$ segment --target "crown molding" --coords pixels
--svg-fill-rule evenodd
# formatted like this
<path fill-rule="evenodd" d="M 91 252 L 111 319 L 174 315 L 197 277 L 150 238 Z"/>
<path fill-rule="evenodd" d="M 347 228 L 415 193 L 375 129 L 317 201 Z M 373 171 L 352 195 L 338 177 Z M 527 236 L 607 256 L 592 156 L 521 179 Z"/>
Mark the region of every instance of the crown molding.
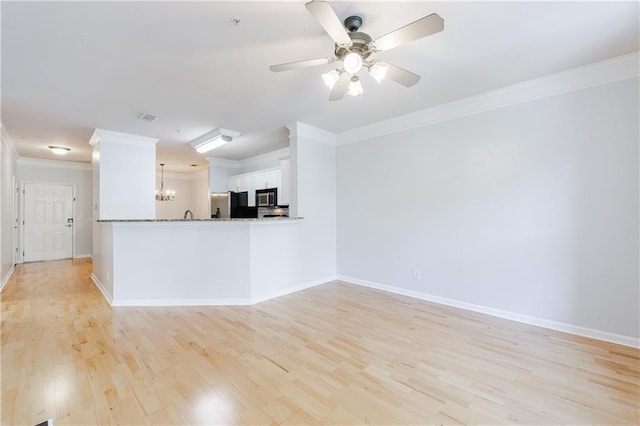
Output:
<path fill-rule="evenodd" d="M 289 136 L 290 140 L 294 138 L 301 138 L 310 139 L 314 141 L 334 146 L 336 146 L 338 141 L 337 136 L 335 133 L 298 121 L 294 123 L 286 126 L 289 132 Z"/>
<path fill-rule="evenodd" d="M 58 160 L 40 159 L 24 157 L 20 157 L 16 160 L 19 165 L 32 166 L 49 167 L 53 167 L 70 169 L 74 170 L 91 171 L 93 166 L 90 163 L 67 161 Z"/>
<path fill-rule="evenodd" d="M 239 166 L 246 167 L 260 163 L 269 161 L 280 162 L 281 158 L 289 156 L 289 148 L 287 147 L 252 157 L 238 161 Z"/>
<path fill-rule="evenodd" d="M 436 106 L 340 133 L 337 137 L 338 145 L 348 144 L 412 129 L 428 126 L 433 124 L 500 108 L 597 86 L 639 77 L 639 55 L 637 51 L 633 53 L 542 77 L 491 91 L 475 96 Z"/>
<path fill-rule="evenodd" d="M 119 132 L 96 128 L 89 141 L 89 142 L 94 148 L 100 144 L 106 142 L 111 143 L 111 142 L 120 144 L 142 146 L 146 147 L 153 146 L 154 148 L 159 139 L 155 138 Z"/>
<path fill-rule="evenodd" d="M 287 147 L 241 160 L 230 160 L 221 158 L 211 157 L 206 158 L 209 164 L 215 167 L 222 168 L 230 168 L 235 169 L 245 167 L 247 167 L 264 162 L 271 161 L 279 161 L 283 159 L 289 158 L 289 148 Z"/>
<path fill-rule="evenodd" d="M 0 123 L 0 137 L 2 145 L 8 150 L 9 154 L 12 158 L 12 159 L 16 159 L 20 158 L 19 154 L 11 136 L 4 126 Z"/>

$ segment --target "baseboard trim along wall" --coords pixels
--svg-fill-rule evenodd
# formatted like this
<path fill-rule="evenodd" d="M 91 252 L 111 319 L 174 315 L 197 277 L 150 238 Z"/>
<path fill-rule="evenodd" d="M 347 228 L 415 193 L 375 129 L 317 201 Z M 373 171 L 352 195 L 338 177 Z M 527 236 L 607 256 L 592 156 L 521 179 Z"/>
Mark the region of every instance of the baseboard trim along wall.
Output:
<path fill-rule="evenodd" d="M 209 306 L 241 306 L 250 305 L 250 299 L 115 299 L 111 302 L 111 306 L 128 307 L 168 307 Z"/>
<path fill-rule="evenodd" d="M 253 305 L 300 291 L 336 280 L 335 276 L 325 278 L 304 283 L 292 286 L 262 295 L 249 298 L 244 298 L 224 299 L 225 298 L 194 299 L 109 299 L 98 280 L 92 274 L 92 278 L 111 306 L 150 307 L 177 306 L 246 306 Z"/>
<path fill-rule="evenodd" d="M 251 304 L 255 304 L 290 294 L 307 289 L 320 285 L 331 282 L 336 280 L 338 278 L 335 276 L 332 276 L 312 281 L 289 287 L 279 290 L 262 295 L 254 296 L 251 297 Z"/>
<path fill-rule="evenodd" d="M 618 344 L 635 348 L 640 348 L 640 339 L 632 337 L 574 325 L 538 318 L 456 300 L 391 286 L 359 279 L 352 277 L 338 275 L 337 279 L 346 283 L 354 284 L 366 287 L 423 300 L 439 304 L 467 310 L 527 324 L 599 340 Z"/>
<path fill-rule="evenodd" d="M 113 306 L 113 302 L 112 297 L 106 290 L 98 278 L 92 273 L 90 277 L 91 279 L 102 294 L 106 301 L 112 306 Z"/>
<path fill-rule="evenodd" d="M 78 254 L 80 255 L 76 255 L 72 258 L 76 259 L 87 258 L 92 258 L 92 254 Z"/>
<path fill-rule="evenodd" d="M 2 280 L 1 284 L 0 285 L 0 292 L 2 291 L 7 283 L 11 277 L 15 269 L 15 265 L 13 265 Z"/>

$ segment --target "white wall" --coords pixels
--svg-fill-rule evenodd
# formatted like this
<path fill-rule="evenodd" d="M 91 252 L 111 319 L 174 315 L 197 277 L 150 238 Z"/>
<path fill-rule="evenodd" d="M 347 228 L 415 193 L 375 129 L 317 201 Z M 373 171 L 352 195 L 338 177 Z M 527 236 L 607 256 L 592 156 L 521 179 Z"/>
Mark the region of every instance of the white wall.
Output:
<path fill-rule="evenodd" d="M 111 223 L 101 223 L 94 221 L 92 225 L 93 227 L 93 269 L 91 277 L 103 294 L 110 304 L 116 296 L 113 284 L 113 229 Z"/>
<path fill-rule="evenodd" d="M 211 202 L 210 199 L 208 170 L 204 170 L 191 175 L 191 182 L 192 210 L 195 218 L 205 219 L 211 217 L 210 206 Z"/>
<path fill-rule="evenodd" d="M 336 157 L 335 134 L 298 122 L 288 127 L 290 132 L 291 199 L 290 216 L 305 217 L 299 229 L 296 233 L 293 245 L 296 249 L 296 270 L 292 272 L 291 278 L 294 282 L 307 282 L 336 276 L 337 271 L 336 254 Z"/>
<path fill-rule="evenodd" d="M 640 335 L 639 248 L 638 122 L 639 118 L 638 79 L 632 79 L 559 95 L 379 137 L 338 147 L 337 173 L 338 215 L 338 274 L 346 279 L 450 300 L 637 339 Z M 419 270 L 421 279 L 414 279 L 414 270 Z"/>
<path fill-rule="evenodd" d="M 0 290 L 4 287 L 13 270 L 15 249 L 13 239 L 14 193 L 15 189 L 13 185 L 14 179 L 16 175 L 16 164 L 17 154 L 9 135 L 7 135 L 3 127 L 0 131 L 0 242 Z"/>
<path fill-rule="evenodd" d="M 165 190 L 172 190 L 176 191 L 174 201 L 162 202 L 156 200 L 156 219 L 182 219 L 186 210 L 192 210 L 195 219 L 202 219 L 210 217 L 208 202 L 209 202 L 207 170 L 191 174 L 164 172 L 164 186 Z M 158 169 L 156 179 L 156 188 L 159 190 L 161 182 L 161 173 Z"/>
<path fill-rule="evenodd" d="M 170 304 L 179 304 L 181 300 L 187 304 L 205 304 L 213 300 L 220 305 L 225 300 L 232 304 L 236 301 L 244 301 L 249 295 L 249 227 L 245 224 L 237 224 L 214 222 L 169 222 L 160 224 L 146 223 L 113 223 L 113 268 L 116 303 L 127 304 L 153 303 L 150 299 Z"/>
<path fill-rule="evenodd" d="M 98 186 L 97 197 L 94 203 L 94 216 L 100 219 L 155 219 L 155 174 L 156 144 L 158 139 L 106 130 L 96 128 L 89 142 L 93 147 L 93 178 L 94 186 Z"/>
<path fill-rule="evenodd" d="M 92 176 L 91 165 L 83 163 L 74 162 L 20 158 L 17 163 L 17 175 L 19 183 L 30 182 L 57 184 L 70 184 L 75 185 L 75 195 L 76 199 L 75 206 L 74 231 L 74 256 L 79 257 L 91 256 L 92 252 Z M 19 261 L 23 250 L 19 250 Z M 21 209 L 19 217 L 23 217 Z"/>
<path fill-rule="evenodd" d="M 289 148 L 284 148 L 274 151 L 245 159 L 237 162 L 238 169 L 233 174 L 241 174 L 254 172 L 256 171 L 281 167 L 281 158 L 287 158 L 289 155 Z"/>

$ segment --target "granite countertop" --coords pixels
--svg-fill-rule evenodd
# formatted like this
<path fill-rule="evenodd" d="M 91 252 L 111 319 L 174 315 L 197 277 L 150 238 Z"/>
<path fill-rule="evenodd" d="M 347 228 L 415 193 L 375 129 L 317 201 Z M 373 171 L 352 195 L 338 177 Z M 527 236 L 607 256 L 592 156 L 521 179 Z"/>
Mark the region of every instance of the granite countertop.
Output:
<path fill-rule="evenodd" d="M 184 219 L 107 219 L 97 220 L 97 222 L 104 223 L 136 223 L 151 222 L 149 223 L 158 222 L 234 222 L 270 222 L 283 221 L 300 220 L 304 217 L 271 217 L 269 218 L 222 218 L 200 219 L 190 219 L 186 220 Z"/>

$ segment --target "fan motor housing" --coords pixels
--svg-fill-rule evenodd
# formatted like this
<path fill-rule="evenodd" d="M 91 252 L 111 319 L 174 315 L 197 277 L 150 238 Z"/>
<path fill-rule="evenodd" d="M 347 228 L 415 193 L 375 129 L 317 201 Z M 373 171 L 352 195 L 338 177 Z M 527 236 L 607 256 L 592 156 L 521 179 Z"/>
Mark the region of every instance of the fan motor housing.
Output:
<path fill-rule="evenodd" d="M 342 60 L 348 53 L 353 52 L 359 53 L 363 60 L 368 58 L 372 52 L 368 44 L 373 40 L 370 36 L 363 32 L 353 31 L 348 33 L 348 34 L 352 41 L 352 46 L 348 47 L 343 47 L 336 45 L 335 50 L 335 54 L 338 59 Z"/>

